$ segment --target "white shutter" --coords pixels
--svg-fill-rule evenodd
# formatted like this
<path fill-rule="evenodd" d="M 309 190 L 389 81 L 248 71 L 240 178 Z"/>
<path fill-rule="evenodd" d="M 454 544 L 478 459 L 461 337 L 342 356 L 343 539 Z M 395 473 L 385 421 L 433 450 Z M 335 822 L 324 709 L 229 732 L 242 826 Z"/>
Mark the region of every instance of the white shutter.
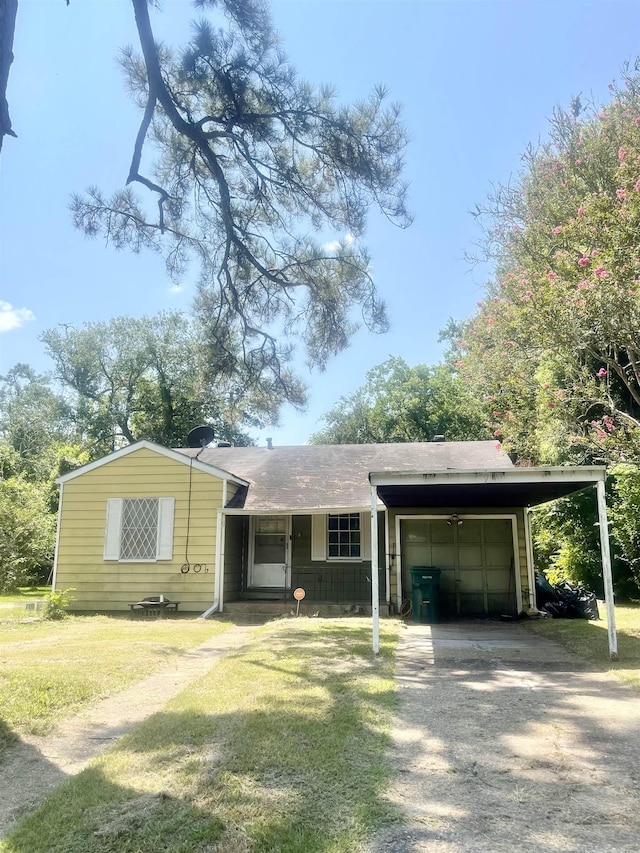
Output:
<path fill-rule="evenodd" d="M 174 507 L 175 500 L 172 496 L 165 498 L 159 498 L 158 517 L 158 536 L 157 559 L 162 560 L 171 560 L 173 556 Z"/>
<path fill-rule="evenodd" d="M 360 519 L 361 531 L 361 559 L 366 560 L 371 560 L 371 514 L 366 512 L 361 514 Z"/>
<path fill-rule="evenodd" d="M 120 542 L 122 511 L 123 500 L 120 498 L 107 499 L 104 553 L 104 560 L 118 560 L 120 555 Z"/>
<path fill-rule="evenodd" d="M 327 555 L 327 517 L 324 515 L 312 515 L 311 545 L 311 561 L 326 561 Z"/>

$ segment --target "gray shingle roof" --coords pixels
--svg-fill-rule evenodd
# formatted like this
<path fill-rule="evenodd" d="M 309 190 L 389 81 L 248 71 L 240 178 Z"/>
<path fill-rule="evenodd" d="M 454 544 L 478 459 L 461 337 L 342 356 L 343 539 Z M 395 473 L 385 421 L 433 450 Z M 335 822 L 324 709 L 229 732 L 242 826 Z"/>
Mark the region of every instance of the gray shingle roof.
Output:
<path fill-rule="evenodd" d="M 369 472 L 398 471 L 495 470 L 513 467 L 510 458 L 494 441 L 474 441 L 470 442 L 445 442 L 355 445 L 313 445 L 273 447 L 234 447 L 178 450 L 186 455 L 198 457 L 201 462 L 220 468 L 251 483 L 245 493 L 243 489 L 231 506 L 254 512 L 271 512 L 363 509 L 370 506 L 370 488 L 368 478 Z"/>

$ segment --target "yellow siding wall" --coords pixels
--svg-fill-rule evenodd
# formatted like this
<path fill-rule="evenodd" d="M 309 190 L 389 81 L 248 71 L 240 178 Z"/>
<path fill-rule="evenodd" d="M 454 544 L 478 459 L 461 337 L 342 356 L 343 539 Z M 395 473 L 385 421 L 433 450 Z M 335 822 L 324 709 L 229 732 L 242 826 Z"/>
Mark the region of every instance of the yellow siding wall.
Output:
<path fill-rule="evenodd" d="M 222 480 L 192 469 L 188 558 L 192 570 L 183 574 L 180 569 L 186 562 L 186 540 L 189 499 L 189 467 L 146 448 L 142 448 L 64 483 L 61 513 L 56 585 L 58 589 L 75 588 L 72 606 L 75 610 L 128 611 L 128 605 L 150 595 L 164 595 L 170 599 L 180 601 L 179 611 L 203 611 L 214 601 L 214 591 L 217 510 L 222 504 Z M 173 559 L 154 562 L 121 562 L 103 559 L 107 498 L 175 497 Z M 202 564 L 201 572 L 193 572 L 194 564 Z M 227 491 L 229 500 L 235 490 L 235 485 Z"/>
<path fill-rule="evenodd" d="M 522 607 L 525 611 L 529 606 L 529 590 L 530 586 L 528 574 L 524 522 L 524 508 L 467 508 L 463 509 L 453 508 L 409 508 L 407 509 L 389 509 L 389 536 L 390 542 L 389 553 L 395 556 L 399 551 L 399 544 L 395 543 L 396 533 L 396 516 L 419 515 L 441 515 L 446 518 L 456 513 L 462 515 L 515 515 L 517 524 L 518 554 L 522 595 Z M 391 560 L 390 577 L 391 599 L 396 603 L 398 594 L 397 581 L 397 559 Z M 402 595 L 406 597 L 408 591 L 404 590 Z"/>

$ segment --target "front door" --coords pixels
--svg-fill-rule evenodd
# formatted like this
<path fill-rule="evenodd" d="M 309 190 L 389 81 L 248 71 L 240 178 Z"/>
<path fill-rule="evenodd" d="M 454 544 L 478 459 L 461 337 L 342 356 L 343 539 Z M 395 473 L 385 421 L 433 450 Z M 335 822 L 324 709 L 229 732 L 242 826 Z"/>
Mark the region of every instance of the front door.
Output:
<path fill-rule="evenodd" d="M 253 517 L 252 556 L 249 575 L 249 587 L 254 588 L 290 588 L 290 544 L 291 522 L 290 516 L 272 516 Z"/>

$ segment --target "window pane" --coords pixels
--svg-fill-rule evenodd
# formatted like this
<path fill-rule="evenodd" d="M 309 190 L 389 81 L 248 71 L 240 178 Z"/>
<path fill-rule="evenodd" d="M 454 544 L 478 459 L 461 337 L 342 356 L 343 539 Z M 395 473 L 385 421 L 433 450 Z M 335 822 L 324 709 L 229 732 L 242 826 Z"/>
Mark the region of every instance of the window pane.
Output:
<path fill-rule="evenodd" d="M 327 523 L 328 537 L 328 557 L 352 559 L 361 557 L 360 542 L 360 513 L 345 513 L 329 515 Z"/>
<path fill-rule="evenodd" d="M 156 560 L 158 517 L 158 498 L 145 498 L 143 499 L 123 499 L 120 554 L 120 560 Z"/>

